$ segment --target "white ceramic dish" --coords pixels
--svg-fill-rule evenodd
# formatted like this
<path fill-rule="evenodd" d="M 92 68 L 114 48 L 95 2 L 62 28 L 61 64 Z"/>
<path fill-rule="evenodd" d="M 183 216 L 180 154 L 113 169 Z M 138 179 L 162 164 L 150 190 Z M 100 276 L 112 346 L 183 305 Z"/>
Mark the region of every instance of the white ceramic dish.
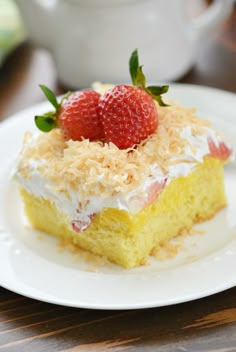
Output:
<path fill-rule="evenodd" d="M 48 109 L 48 103 L 43 103 L 21 112 L 4 122 L 0 124 L 0 158 L 1 162 L 0 181 L 0 285 L 17 293 L 43 301 L 69 306 L 99 309 L 132 309 L 163 306 L 192 300 L 210 295 L 232 287 L 236 284 L 236 162 L 226 166 L 225 175 L 226 189 L 228 200 L 228 207 L 217 214 L 214 219 L 197 226 L 198 229 L 202 229 L 206 233 L 187 236 L 184 241 L 184 246 L 174 258 L 160 261 L 155 258 L 150 259 L 150 265 L 130 270 L 123 269 L 111 264 L 100 266 L 75 257 L 72 253 L 66 252 L 60 253 L 55 239 L 45 235 L 40 235 L 35 231 L 24 225 L 22 207 L 17 191 L 17 187 L 11 179 L 10 174 L 25 130 L 35 130 L 33 116 Z M 200 116 L 211 119 L 213 123 L 229 140 L 236 150 L 236 123 L 235 119 L 236 103 L 236 95 L 211 88 L 173 84 L 170 90 L 170 96 L 185 105 L 196 107 Z"/>

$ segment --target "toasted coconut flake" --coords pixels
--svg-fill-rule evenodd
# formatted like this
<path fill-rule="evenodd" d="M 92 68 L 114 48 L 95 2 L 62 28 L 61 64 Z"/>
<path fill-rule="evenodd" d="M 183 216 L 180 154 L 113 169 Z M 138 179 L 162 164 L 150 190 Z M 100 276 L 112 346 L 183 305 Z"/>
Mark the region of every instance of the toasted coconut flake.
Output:
<path fill-rule="evenodd" d="M 36 138 L 26 134 L 22 150 L 20 155 L 19 170 L 23 177 L 28 178 L 32 177 L 31 170 L 32 161 L 42 161 L 35 166 L 40 173 L 50 181 L 58 192 L 63 192 L 68 196 L 68 188 L 71 188 L 82 195 L 88 196 L 93 195 L 98 195 L 102 197 L 106 197 L 119 193 L 126 193 L 133 190 L 142 184 L 148 177 L 152 176 L 152 166 L 157 165 L 161 174 L 165 175 L 170 164 L 181 162 L 188 162 L 182 158 L 185 153 L 186 146 L 193 148 L 185 138 L 181 137 L 180 131 L 187 127 L 186 126 L 190 127 L 193 134 L 203 134 L 206 127 L 210 125 L 209 121 L 198 118 L 195 114 L 195 110 L 185 108 L 174 102 L 170 102 L 171 106 L 167 107 L 162 107 L 158 106 L 159 117 L 159 125 L 156 131 L 136 147 L 122 150 L 112 143 L 91 142 L 87 139 L 80 141 L 65 141 L 61 132 L 59 129 L 55 129 L 48 133 L 39 134 Z"/>

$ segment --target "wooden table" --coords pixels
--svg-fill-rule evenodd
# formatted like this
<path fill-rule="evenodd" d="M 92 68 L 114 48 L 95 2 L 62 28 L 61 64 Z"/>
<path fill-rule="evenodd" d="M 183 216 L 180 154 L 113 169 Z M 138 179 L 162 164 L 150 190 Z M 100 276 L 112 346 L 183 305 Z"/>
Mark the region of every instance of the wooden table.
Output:
<path fill-rule="evenodd" d="M 162 351 L 186 351 L 231 352 L 236 351 L 236 287 L 226 291 L 207 298 L 173 306 L 152 309 L 123 311 L 102 311 L 68 308 L 44 303 L 17 295 L 0 287 L 0 351 L 35 352 L 65 351 L 70 352 L 105 351 L 109 352 L 128 351 Z M 65 92 L 57 81 L 54 67 L 50 57 L 46 52 L 34 48 L 26 44 L 13 53 L 0 70 L 0 119 L 4 119 L 8 116 L 17 111 L 42 100 L 43 96 L 37 86 L 40 82 L 48 85 L 58 93 Z M 196 65 L 180 82 L 206 85 L 224 89 L 229 91 L 236 92 L 236 11 L 222 27 L 200 46 L 196 56 Z"/>

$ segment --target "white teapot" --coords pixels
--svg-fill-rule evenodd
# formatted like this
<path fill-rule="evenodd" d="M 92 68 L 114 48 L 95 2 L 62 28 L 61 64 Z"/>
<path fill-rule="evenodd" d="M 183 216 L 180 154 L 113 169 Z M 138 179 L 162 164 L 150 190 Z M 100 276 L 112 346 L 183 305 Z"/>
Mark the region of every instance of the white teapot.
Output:
<path fill-rule="evenodd" d="M 52 53 L 57 68 L 59 79 L 65 86 L 72 88 L 80 88 L 89 87 L 93 81 L 118 83 L 130 82 L 128 70 L 128 58 L 135 47 L 139 49 L 140 62 L 144 64 L 148 81 L 168 81 L 177 79 L 187 71 L 194 62 L 194 54 L 200 39 L 204 37 L 208 30 L 212 29 L 230 13 L 233 5 L 233 0 L 215 0 L 210 7 L 204 7 L 204 0 L 29 0 L 16 0 L 21 11 L 29 37 L 37 45 L 46 48 Z M 197 12 L 204 9 L 199 16 L 189 19 L 187 8 Z"/>

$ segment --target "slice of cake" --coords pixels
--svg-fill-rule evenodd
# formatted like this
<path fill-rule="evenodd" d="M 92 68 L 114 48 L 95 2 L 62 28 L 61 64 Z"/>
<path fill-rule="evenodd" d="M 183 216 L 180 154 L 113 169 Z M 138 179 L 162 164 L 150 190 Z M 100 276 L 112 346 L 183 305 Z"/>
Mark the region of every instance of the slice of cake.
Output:
<path fill-rule="evenodd" d="M 209 219 L 215 215 L 217 211 L 226 206 L 224 184 L 223 165 L 231 158 L 232 150 L 210 126 L 208 121 L 197 117 L 194 110 L 185 108 L 171 101 L 168 106 L 162 101 L 161 94 L 167 91 L 167 87 L 144 87 L 142 71 L 137 59 L 137 52 L 133 52 L 130 62 L 132 80 L 135 87 L 122 85 L 113 87 L 103 94 L 92 90 L 73 93 L 59 104 L 49 89 L 41 87 L 57 111 L 36 117 L 36 125 L 45 132 L 34 135 L 27 133 L 19 157 L 15 175 L 19 183 L 26 214 L 33 227 L 59 237 L 93 253 L 107 257 L 110 261 L 129 268 L 144 264 L 146 260 L 160 244 L 179 234 L 184 230 L 190 230 L 194 223 Z"/>

